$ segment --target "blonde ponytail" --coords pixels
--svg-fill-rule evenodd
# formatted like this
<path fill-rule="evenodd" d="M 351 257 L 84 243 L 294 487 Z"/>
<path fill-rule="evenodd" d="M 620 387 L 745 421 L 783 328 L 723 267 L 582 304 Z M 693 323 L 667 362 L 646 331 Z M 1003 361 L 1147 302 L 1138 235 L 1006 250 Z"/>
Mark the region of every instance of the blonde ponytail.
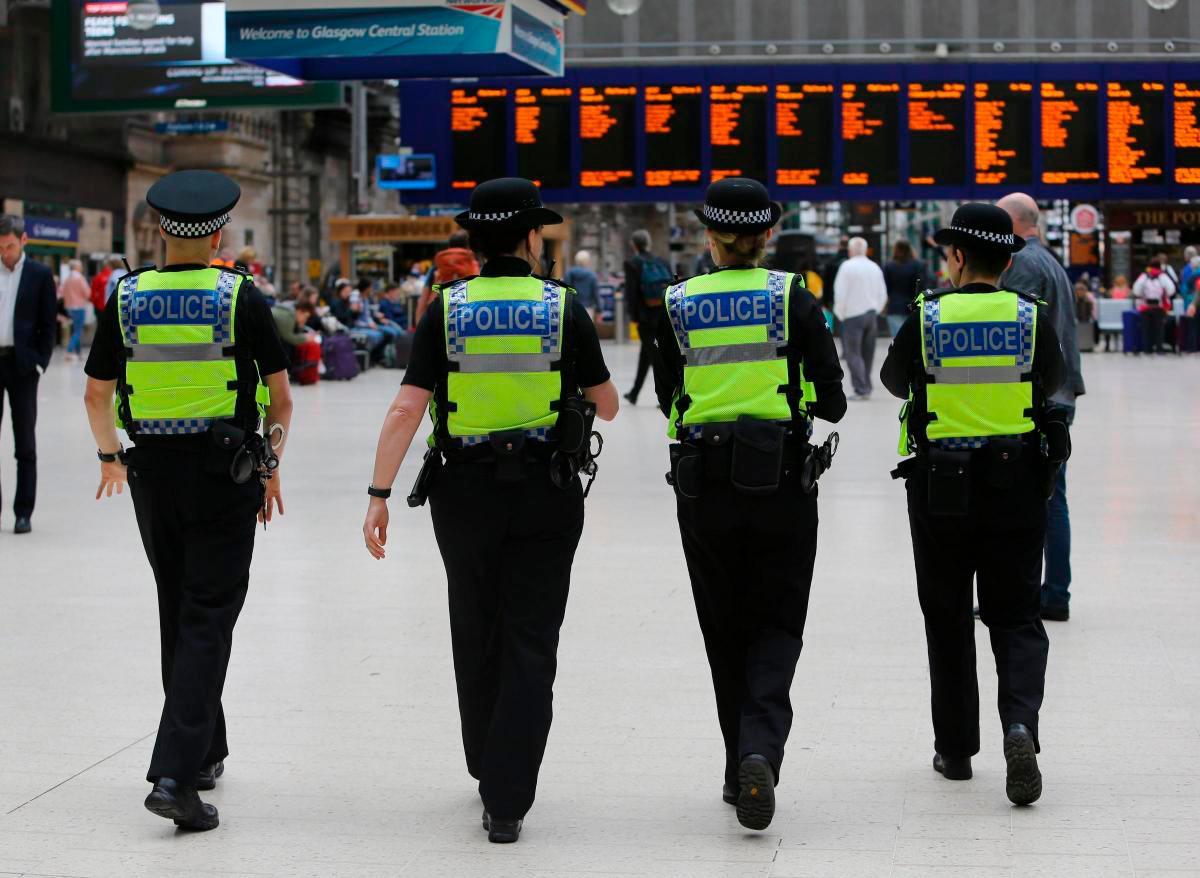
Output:
<path fill-rule="evenodd" d="M 720 265 L 743 264 L 757 266 L 763 261 L 770 232 L 766 230 L 755 234 L 741 234 L 708 229 L 708 235 L 715 244 L 720 258 L 716 260 Z"/>

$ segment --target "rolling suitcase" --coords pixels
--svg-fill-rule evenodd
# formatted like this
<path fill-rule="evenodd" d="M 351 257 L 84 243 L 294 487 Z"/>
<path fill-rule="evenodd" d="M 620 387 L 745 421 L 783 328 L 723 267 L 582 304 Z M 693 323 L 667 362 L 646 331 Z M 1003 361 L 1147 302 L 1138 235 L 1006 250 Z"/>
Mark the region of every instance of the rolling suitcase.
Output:
<path fill-rule="evenodd" d="M 1178 349 L 1180 353 L 1194 353 L 1200 350 L 1200 317 L 1179 316 L 1178 321 L 1177 335 L 1178 339 Z"/>
<path fill-rule="evenodd" d="M 359 373 L 359 366 L 355 351 L 355 343 L 348 334 L 339 334 L 325 337 L 322 347 L 323 358 L 326 368 L 326 380 L 349 380 L 355 378 Z"/>
<path fill-rule="evenodd" d="M 1142 319 L 1140 312 L 1133 310 L 1123 312 L 1122 316 L 1123 324 L 1123 352 L 1127 354 L 1132 353 L 1137 354 L 1143 352 Z"/>
<path fill-rule="evenodd" d="M 321 357 L 321 344 L 317 341 L 310 341 L 295 347 L 295 361 L 291 371 L 292 377 L 299 385 L 311 385 L 319 382 Z"/>

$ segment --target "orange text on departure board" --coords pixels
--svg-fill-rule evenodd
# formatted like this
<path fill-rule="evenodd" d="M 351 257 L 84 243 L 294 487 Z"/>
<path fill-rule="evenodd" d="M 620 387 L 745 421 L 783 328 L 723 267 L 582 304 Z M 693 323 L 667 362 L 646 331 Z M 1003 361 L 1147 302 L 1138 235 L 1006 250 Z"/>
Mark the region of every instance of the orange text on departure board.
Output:
<path fill-rule="evenodd" d="M 873 136 L 885 123 L 883 119 L 867 116 L 866 105 L 862 98 L 864 93 L 887 92 L 899 92 L 900 86 L 894 83 L 870 83 L 865 85 L 857 83 L 844 83 L 842 87 L 843 108 L 842 129 L 843 140 L 850 141 Z"/>
<path fill-rule="evenodd" d="M 618 122 L 612 111 L 612 105 L 605 99 L 609 97 L 636 96 L 636 87 L 628 87 L 606 87 L 602 89 L 591 87 L 581 87 L 580 92 L 580 137 L 585 140 L 603 139 Z"/>
<path fill-rule="evenodd" d="M 670 134 L 672 129 L 670 123 L 676 112 L 674 103 L 677 96 L 700 95 L 703 89 L 700 85 L 668 86 L 647 86 L 645 90 L 645 133 L 650 134 Z"/>
<path fill-rule="evenodd" d="M 1177 150 L 1186 149 L 1200 150 L 1200 83 L 1176 82 L 1174 86 L 1174 144 Z M 1177 162 L 1175 170 L 1175 182 L 1182 184 L 1200 184 L 1200 157 L 1192 163 L 1177 152 Z"/>
<path fill-rule="evenodd" d="M 452 113 L 451 118 L 451 132 L 472 132 L 479 128 L 493 110 L 483 105 L 485 99 L 504 99 L 507 95 L 507 88 L 486 89 L 482 88 L 477 90 L 453 89 L 451 96 Z"/>
<path fill-rule="evenodd" d="M 1017 154 L 1014 149 L 1000 149 L 999 137 L 1004 127 L 1005 112 L 1009 105 L 1005 98 L 1006 91 L 1011 94 L 1032 93 L 1032 83 L 1009 83 L 1005 86 L 977 81 L 974 87 L 975 101 L 975 167 L 977 184 L 999 184 L 1008 180 L 1007 167 Z"/>
<path fill-rule="evenodd" d="M 1165 86 L 1160 82 L 1124 83 L 1110 81 L 1107 85 L 1108 111 L 1107 129 L 1108 149 L 1108 182 L 1116 184 L 1130 184 L 1159 180 L 1163 175 L 1163 168 L 1148 163 L 1146 150 L 1141 148 L 1138 135 L 1145 132 L 1146 122 L 1138 98 L 1161 101 Z"/>
<path fill-rule="evenodd" d="M 516 88 L 515 93 L 515 143 L 529 145 L 537 143 L 541 122 L 542 109 L 539 100 L 539 93 L 541 98 L 569 98 L 572 93 L 571 87 L 554 87 L 535 90 L 531 88 Z"/>
<path fill-rule="evenodd" d="M 800 109 L 804 101 L 812 95 L 832 95 L 835 89 L 834 85 L 816 83 L 795 86 L 788 84 L 777 84 L 775 89 L 776 105 L 776 136 L 782 138 L 799 138 L 814 134 L 819 137 L 820 132 L 808 132 L 800 126 Z M 776 169 L 776 184 L 782 186 L 811 186 L 819 183 L 822 168 L 785 168 L 781 167 Z"/>
<path fill-rule="evenodd" d="M 740 146 L 742 142 L 739 130 L 742 114 L 741 105 L 747 95 L 756 94 L 766 94 L 769 88 L 765 85 L 711 85 L 710 90 L 710 141 L 713 146 Z M 731 174 L 726 172 L 724 176 L 737 176 L 741 171 L 735 171 Z M 722 179 L 714 169 L 713 180 Z"/>
<path fill-rule="evenodd" d="M 1041 86 L 1042 106 L 1041 112 L 1042 132 L 1042 149 L 1067 149 L 1069 137 L 1068 123 L 1078 116 L 1082 109 L 1079 103 L 1073 99 L 1060 84 L 1043 82 Z M 1044 171 L 1042 177 L 1045 184 L 1062 184 L 1100 180 L 1099 170 L 1078 169 L 1069 171 Z M 1094 82 L 1077 82 L 1073 84 L 1074 92 L 1081 94 L 1099 91 L 1099 84 Z"/>
<path fill-rule="evenodd" d="M 935 86 L 909 83 L 909 130 L 917 132 L 955 132 L 954 122 L 935 109 L 930 102 L 936 100 L 951 100 L 960 101 L 964 99 L 966 88 L 964 83 L 945 83 Z"/>

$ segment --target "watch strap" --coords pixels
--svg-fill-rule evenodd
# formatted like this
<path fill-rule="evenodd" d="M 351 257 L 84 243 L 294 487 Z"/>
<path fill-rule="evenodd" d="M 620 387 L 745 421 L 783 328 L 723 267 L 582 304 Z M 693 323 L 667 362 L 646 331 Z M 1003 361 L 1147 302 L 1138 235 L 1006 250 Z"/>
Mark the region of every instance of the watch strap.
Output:
<path fill-rule="evenodd" d="M 389 499 L 392 493 L 392 488 L 377 488 L 373 485 L 369 485 L 367 492 L 369 496 L 381 499 Z"/>

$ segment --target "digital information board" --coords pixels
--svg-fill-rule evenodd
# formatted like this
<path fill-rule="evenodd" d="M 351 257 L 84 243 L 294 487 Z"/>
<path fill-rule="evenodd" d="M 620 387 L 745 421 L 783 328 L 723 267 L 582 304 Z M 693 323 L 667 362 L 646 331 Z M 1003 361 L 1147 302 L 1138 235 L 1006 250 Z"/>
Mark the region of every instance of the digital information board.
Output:
<path fill-rule="evenodd" d="M 551 201 L 698 201 L 709 183 L 735 174 L 764 180 L 776 198 L 788 200 L 993 199 L 1017 188 L 1039 198 L 1095 199 L 1200 198 L 1200 62 L 1159 63 L 842 65 L 822 70 L 811 66 L 572 69 L 563 79 L 401 83 L 401 120 L 403 146 L 437 158 L 438 188 L 405 196 L 411 201 L 461 201 L 465 191 L 487 178 L 515 173 L 539 181 Z"/>
<path fill-rule="evenodd" d="M 149 28 L 130 25 L 129 4 L 123 0 L 53 0 L 53 109 L 57 112 L 91 112 L 149 110 L 194 110 L 234 106 L 313 106 L 338 104 L 342 91 L 336 83 L 308 83 L 278 72 L 226 59 L 225 2 L 163 2 Z"/>

